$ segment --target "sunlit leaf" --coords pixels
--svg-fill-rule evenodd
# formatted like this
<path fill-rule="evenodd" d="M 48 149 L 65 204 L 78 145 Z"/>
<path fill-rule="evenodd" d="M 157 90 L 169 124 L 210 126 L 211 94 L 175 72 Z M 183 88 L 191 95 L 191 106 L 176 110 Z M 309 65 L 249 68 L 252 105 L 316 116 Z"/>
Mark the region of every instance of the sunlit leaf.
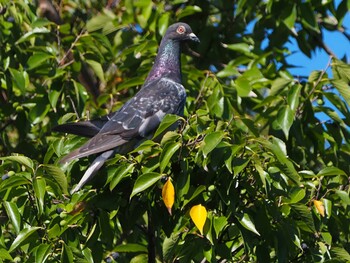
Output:
<path fill-rule="evenodd" d="M 207 211 L 205 207 L 200 204 L 199 205 L 193 206 L 190 211 L 190 216 L 192 220 L 202 235 L 203 235 L 203 228 L 207 218 Z"/>
<path fill-rule="evenodd" d="M 130 243 L 126 244 L 118 245 L 115 249 L 116 252 L 147 252 L 147 247 L 144 246 L 144 245 L 132 243 Z"/>
<path fill-rule="evenodd" d="M 8 156 L 6 157 L 0 157 L 0 160 L 7 161 L 17 162 L 18 163 L 27 167 L 27 168 L 34 169 L 34 165 L 33 161 L 29 158 L 24 156 Z"/>
<path fill-rule="evenodd" d="M 170 176 L 167 181 L 164 185 L 162 189 L 162 195 L 163 201 L 165 205 L 168 210 L 169 214 L 172 215 L 172 207 L 174 203 L 175 197 L 175 190 L 170 178 Z"/>
<path fill-rule="evenodd" d="M 9 247 L 9 252 L 11 252 L 17 248 L 19 246 L 30 241 L 29 238 L 32 235 L 37 232 L 40 228 L 41 227 L 28 227 L 30 228 L 25 228 L 21 230 L 11 245 L 10 249 Z"/>
<path fill-rule="evenodd" d="M 149 172 L 151 173 L 145 173 L 138 177 L 134 185 L 132 192 L 130 196 L 130 199 L 135 195 L 145 190 L 153 185 L 162 178 L 162 174 L 157 173 L 153 172 Z"/>
<path fill-rule="evenodd" d="M 201 12 L 203 10 L 198 6 L 187 6 L 183 9 L 179 9 L 181 10 L 177 13 L 177 19 L 180 19 L 186 16 L 189 16 L 195 13 Z"/>
<path fill-rule="evenodd" d="M 260 236 L 260 234 L 256 229 L 255 225 L 252 220 L 250 216 L 247 214 L 245 213 L 241 216 L 236 216 L 239 221 L 242 225 L 243 227 L 252 232 Z"/>
<path fill-rule="evenodd" d="M 288 139 L 289 135 L 289 131 L 291 126 L 292 126 L 294 117 L 294 114 L 289 105 L 286 105 L 280 109 L 278 113 L 277 120 L 276 120 L 279 126 L 283 131 L 287 139 Z"/>
<path fill-rule="evenodd" d="M 43 213 L 44 209 L 44 201 L 46 189 L 46 184 L 45 179 L 40 177 L 37 177 L 33 179 L 33 187 L 36 195 L 36 199 L 38 211 L 39 216 L 40 215 Z"/>
<path fill-rule="evenodd" d="M 68 194 L 68 185 L 66 176 L 62 170 L 58 167 L 53 165 L 42 165 L 44 171 L 55 180 L 63 192 L 63 193 Z"/>
<path fill-rule="evenodd" d="M 165 132 L 173 127 L 179 119 L 180 117 L 176 115 L 171 114 L 167 114 L 163 119 L 156 131 L 153 137 L 154 138 L 156 138 L 161 135 Z"/>
<path fill-rule="evenodd" d="M 21 215 L 19 210 L 16 204 L 12 202 L 3 201 L 3 204 L 5 208 L 7 215 L 9 218 L 14 228 L 16 233 L 19 233 L 21 229 Z"/>
<path fill-rule="evenodd" d="M 52 248 L 50 244 L 42 244 L 38 246 L 35 252 L 35 256 L 36 262 L 40 262 L 44 263 L 47 259 L 48 258 Z"/>
<path fill-rule="evenodd" d="M 204 143 L 201 148 L 205 157 L 213 150 L 214 150 L 217 145 L 221 142 L 224 136 L 224 132 L 222 131 L 219 131 L 208 134 L 204 139 Z"/>
<path fill-rule="evenodd" d="M 325 210 L 323 202 L 319 200 L 313 200 L 314 205 L 319 214 L 323 217 L 325 216 Z"/>

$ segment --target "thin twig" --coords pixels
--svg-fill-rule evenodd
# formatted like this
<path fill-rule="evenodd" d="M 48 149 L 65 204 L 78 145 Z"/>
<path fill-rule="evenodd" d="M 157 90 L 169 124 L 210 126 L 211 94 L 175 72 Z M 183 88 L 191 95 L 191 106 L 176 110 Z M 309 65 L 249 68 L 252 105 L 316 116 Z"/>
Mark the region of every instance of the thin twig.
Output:
<path fill-rule="evenodd" d="M 68 95 L 67 97 L 70 101 L 72 105 L 74 111 L 78 119 L 80 119 L 79 115 L 75 106 L 74 102 L 71 97 L 71 96 Z"/>
<path fill-rule="evenodd" d="M 203 91 L 204 91 L 206 82 L 209 76 L 210 72 L 208 70 L 204 81 L 198 94 L 194 102 L 195 105 L 197 105 L 198 101 L 201 99 Z"/>
<path fill-rule="evenodd" d="M 59 60 L 58 64 L 61 65 L 69 55 L 77 43 L 80 38 L 85 34 L 86 30 L 82 30 L 71 45 L 71 46 L 66 52 L 62 58 L 63 59 Z M 64 66 L 63 64 L 62 66 Z"/>
<path fill-rule="evenodd" d="M 328 63 L 327 64 L 325 69 L 323 69 L 319 77 L 315 83 L 314 83 L 313 87 L 308 95 L 306 99 L 309 99 L 310 97 L 314 92 L 318 84 L 319 84 L 323 77 L 326 72 L 331 65 L 331 64 L 333 57 L 334 56 L 330 56 L 329 59 Z"/>

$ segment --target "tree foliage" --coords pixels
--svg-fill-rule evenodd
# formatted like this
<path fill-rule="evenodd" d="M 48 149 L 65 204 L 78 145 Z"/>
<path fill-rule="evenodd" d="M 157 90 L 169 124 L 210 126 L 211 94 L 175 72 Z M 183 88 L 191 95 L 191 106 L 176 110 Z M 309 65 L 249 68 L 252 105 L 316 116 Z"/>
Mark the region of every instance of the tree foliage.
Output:
<path fill-rule="evenodd" d="M 349 34 L 341 24 L 350 7 L 350 1 L 300 1 L 213 0 L 165 1 L 94 1 L 68 0 L 53 2 L 16 0 L 0 4 L 0 120 L 0 170 L 2 177 L 0 184 L 0 261 L 31 262 L 135 262 L 237 262 L 350 262 L 349 198 L 350 154 L 350 67 L 344 58 L 337 58 L 323 40 L 324 30 L 341 32 L 349 40 Z M 51 133 L 51 128 L 57 124 L 96 117 L 116 110 L 139 89 L 151 67 L 160 39 L 169 25 L 177 21 L 188 22 L 201 41 L 199 45 L 191 44 L 182 56 L 183 82 L 188 94 L 184 119 L 168 115 L 159 127 L 158 134 L 177 121 L 181 122 L 179 130 L 167 132 L 160 142 L 148 140 L 126 156 L 117 155 L 108 162 L 97 178 L 77 193 L 69 196 L 69 191 L 92 161 L 88 157 L 65 165 L 58 164 L 60 158 L 84 142 L 81 137 Z M 330 55 L 330 63 L 306 76 L 292 76 L 286 59 L 291 53 L 286 44 L 294 38 L 301 52 L 310 57 L 320 47 Z M 174 206 L 170 209 L 162 201 L 162 187 L 167 182 L 173 183 L 175 194 Z M 195 227 L 203 222 L 201 215 L 206 215 L 203 230 Z M 163 196 L 172 197 L 163 190 Z"/>

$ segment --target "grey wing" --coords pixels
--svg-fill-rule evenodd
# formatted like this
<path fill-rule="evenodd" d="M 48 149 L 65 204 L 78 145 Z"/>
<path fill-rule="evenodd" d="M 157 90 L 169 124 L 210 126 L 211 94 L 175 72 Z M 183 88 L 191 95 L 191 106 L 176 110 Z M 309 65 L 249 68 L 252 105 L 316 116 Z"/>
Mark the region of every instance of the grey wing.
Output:
<path fill-rule="evenodd" d="M 68 133 L 86 137 L 92 137 L 99 133 L 102 128 L 111 118 L 116 112 L 114 112 L 107 115 L 100 117 L 99 118 L 87 121 L 82 121 L 62 124 L 55 127 L 51 130 L 54 131 Z"/>
<path fill-rule="evenodd" d="M 181 84 L 166 78 L 152 82 L 145 86 L 114 115 L 102 128 L 99 133 L 88 141 L 84 145 L 63 158 L 61 162 L 67 162 L 73 159 L 79 158 L 93 154 L 110 150 L 123 145 L 129 143 L 131 148 L 134 146 L 135 142 L 141 140 L 154 132 L 166 114 L 180 114 L 183 110 L 184 102 L 186 98 L 185 90 Z"/>

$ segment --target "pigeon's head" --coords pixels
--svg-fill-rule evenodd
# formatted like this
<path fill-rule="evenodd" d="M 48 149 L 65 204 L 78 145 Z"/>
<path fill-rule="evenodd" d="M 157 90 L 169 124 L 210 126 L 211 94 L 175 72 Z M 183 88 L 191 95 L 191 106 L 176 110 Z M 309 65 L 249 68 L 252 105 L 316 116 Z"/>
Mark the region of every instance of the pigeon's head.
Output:
<path fill-rule="evenodd" d="M 181 23 L 176 23 L 170 26 L 167 30 L 165 36 L 170 39 L 181 41 L 189 40 L 199 42 L 199 40 L 197 36 L 193 33 L 191 28 L 188 24 L 179 22 Z"/>

